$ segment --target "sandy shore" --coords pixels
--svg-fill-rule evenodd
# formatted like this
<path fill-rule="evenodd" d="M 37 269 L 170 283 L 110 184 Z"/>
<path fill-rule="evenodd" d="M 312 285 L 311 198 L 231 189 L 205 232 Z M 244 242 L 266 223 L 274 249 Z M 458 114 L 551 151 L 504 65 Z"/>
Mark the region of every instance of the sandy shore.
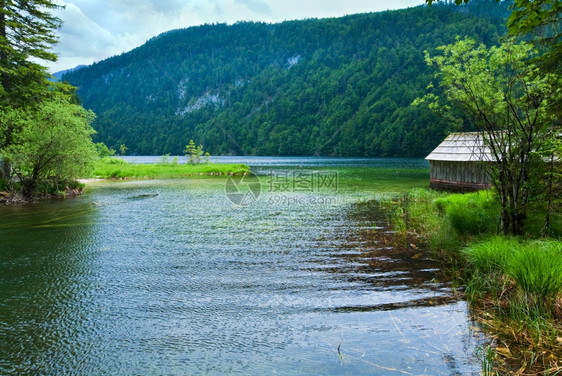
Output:
<path fill-rule="evenodd" d="M 81 179 L 77 179 L 75 180 L 83 184 L 94 182 L 103 181 L 105 181 L 109 179 L 95 178 L 85 178 Z"/>

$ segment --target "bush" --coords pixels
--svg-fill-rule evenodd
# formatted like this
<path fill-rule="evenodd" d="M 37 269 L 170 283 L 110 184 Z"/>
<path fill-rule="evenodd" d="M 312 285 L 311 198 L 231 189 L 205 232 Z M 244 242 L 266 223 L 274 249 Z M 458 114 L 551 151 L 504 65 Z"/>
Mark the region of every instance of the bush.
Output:
<path fill-rule="evenodd" d="M 170 154 L 168 153 L 169 154 L 165 154 L 159 157 L 156 163 L 159 165 L 165 165 L 170 164 Z"/>
<path fill-rule="evenodd" d="M 49 177 L 51 178 L 45 179 L 38 183 L 35 191 L 33 192 L 34 196 L 47 195 L 57 195 L 61 194 L 64 195 L 66 188 L 73 189 L 77 189 L 84 188 L 85 185 L 75 180 L 55 177 Z"/>
<path fill-rule="evenodd" d="M 77 180 L 71 180 L 67 182 L 67 185 L 69 189 L 81 189 L 85 188 L 85 184 L 83 183 L 78 182 Z"/>
<path fill-rule="evenodd" d="M 120 158 L 114 157 L 105 157 L 100 160 L 100 162 L 103 164 L 121 165 L 125 165 L 129 163 Z"/>
<path fill-rule="evenodd" d="M 96 151 L 99 157 L 101 158 L 114 156 L 115 154 L 115 150 L 113 149 L 108 148 L 104 143 L 100 142 L 99 142 L 95 144 Z"/>

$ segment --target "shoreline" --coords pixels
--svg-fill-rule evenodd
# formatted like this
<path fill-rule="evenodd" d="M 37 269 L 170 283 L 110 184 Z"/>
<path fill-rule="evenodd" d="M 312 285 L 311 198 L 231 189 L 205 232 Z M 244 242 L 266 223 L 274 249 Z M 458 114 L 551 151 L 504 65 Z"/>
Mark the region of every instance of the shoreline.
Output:
<path fill-rule="evenodd" d="M 77 183 L 78 187 L 74 188 L 74 184 L 68 183 L 64 191 L 59 191 L 55 193 L 42 193 L 32 197 L 26 198 L 19 192 L 0 191 L 0 205 L 10 206 L 11 205 L 25 205 L 44 200 L 61 199 L 70 199 L 82 195 L 87 184 L 103 182 L 135 180 L 147 180 L 158 179 L 167 180 L 197 178 L 214 177 L 245 176 L 251 172 L 249 166 L 242 164 L 203 164 L 195 165 L 166 163 L 168 164 L 131 164 L 123 161 L 115 163 L 115 159 L 111 160 L 98 160 L 98 165 L 94 171 L 95 176 L 77 178 L 67 181 Z M 99 175 L 99 168 L 104 169 L 103 173 Z"/>
<path fill-rule="evenodd" d="M 222 164 L 212 163 L 190 164 L 169 163 L 139 164 L 129 163 L 121 159 L 112 157 L 102 159 L 97 162 L 90 176 L 81 177 L 81 179 L 96 179 L 119 180 L 136 179 L 183 178 L 192 176 L 237 175 L 250 172 L 250 167 L 244 164 Z"/>
<path fill-rule="evenodd" d="M 25 205 L 41 201 L 50 200 L 59 200 L 72 199 L 82 195 L 83 193 L 83 188 L 70 188 L 66 187 L 65 190 L 60 192 L 56 194 L 44 194 L 36 197 L 26 198 L 18 192 L 16 193 L 0 192 L 0 204 L 5 206 L 20 205 Z"/>
<path fill-rule="evenodd" d="M 132 180 L 157 180 L 155 179 L 164 180 L 187 179 L 194 177 L 212 177 L 235 176 L 245 176 L 249 172 L 237 172 L 235 173 L 231 172 L 227 173 L 217 172 L 210 172 L 206 173 L 200 172 L 202 173 L 196 173 L 171 176 L 134 176 L 112 177 L 79 178 L 75 179 L 78 183 L 85 184 L 99 182 L 121 181 Z"/>
<path fill-rule="evenodd" d="M 463 295 L 469 306 L 471 318 L 481 326 L 490 343 L 483 348 L 482 363 L 486 374 L 520 374 L 537 375 L 558 373 L 562 367 L 562 291 L 553 287 L 550 295 L 541 295 L 539 290 L 534 290 L 532 276 L 538 281 L 551 275 L 560 275 L 561 262 L 553 262 L 558 258 L 551 255 L 562 250 L 561 236 L 554 234 L 546 238 L 531 233 L 518 237 L 496 235 L 495 216 L 499 216 L 489 204 L 494 199 L 485 192 L 481 193 L 457 194 L 422 189 L 411 190 L 391 215 L 390 220 L 398 234 L 415 236 L 418 242 L 424 246 L 431 257 L 441 262 L 443 269 L 455 280 L 457 292 Z M 515 264 L 515 258 L 522 260 L 536 260 Z M 550 261 L 537 261 L 537 257 Z M 523 279 L 531 282 L 522 284 Z"/>

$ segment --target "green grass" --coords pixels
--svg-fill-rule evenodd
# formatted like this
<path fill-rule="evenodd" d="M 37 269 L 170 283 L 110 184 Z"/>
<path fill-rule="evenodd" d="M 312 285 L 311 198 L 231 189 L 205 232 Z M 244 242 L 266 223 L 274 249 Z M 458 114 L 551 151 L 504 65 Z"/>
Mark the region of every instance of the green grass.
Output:
<path fill-rule="evenodd" d="M 536 298 L 538 302 L 542 302 L 546 304 L 551 304 L 562 291 L 562 242 L 555 240 L 536 240 L 521 242 L 518 247 L 514 248 L 507 259 L 504 272 L 511 277 L 525 294 L 534 300 Z"/>
<path fill-rule="evenodd" d="M 494 236 L 486 240 L 474 242 L 468 245 L 463 251 L 472 267 L 474 271 L 484 274 L 495 272 L 501 272 L 505 270 L 509 258 L 520 245 L 518 239 L 510 237 L 500 236 Z"/>
<path fill-rule="evenodd" d="M 460 194 L 452 194 L 436 199 L 434 203 L 439 210 L 447 216 L 453 228 L 461 234 L 479 235 L 488 234 L 492 234 L 497 230 L 500 214 L 500 206 L 492 191 L 479 191 L 479 192 Z"/>
<path fill-rule="evenodd" d="M 500 236 L 495 236 L 488 239 L 478 241 L 467 246 L 464 251 L 473 270 L 473 278 L 489 278 L 490 273 L 500 273 L 507 277 L 511 278 L 521 292 L 530 299 L 547 304 L 552 303 L 558 295 L 562 293 L 562 242 L 554 239 L 524 240 L 512 237 Z"/>
<path fill-rule="evenodd" d="M 201 175 L 226 175 L 231 173 L 236 174 L 241 174 L 249 171 L 248 166 L 241 164 L 222 164 L 208 163 L 192 165 L 188 164 L 167 163 L 149 164 L 132 164 L 118 158 L 103 158 L 97 162 L 94 170 L 88 178 L 103 178 L 107 179 L 116 178 L 178 178 L 191 177 Z"/>
<path fill-rule="evenodd" d="M 554 239 L 532 240 L 512 237 L 496 236 L 491 238 L 477 241 L 467 247 L 464 251 L 469 262 L 470 267 L 466 283 L 466 294 L 473 308 L 472 312 L 477 315 L 490 333 L 502 343 L 503 353 L 485 359 L 485 363 L 493 358 L 494 367 L 501 370 L 500 374 L 510 374 L 517 370 L 526 370 L 525 374 L 552 374 L 547 370 L 558 369 L 557 365 L 562 356 L 560 341 L 562 330 L 560 323 L 560 299 L 562 292 L 562 242 Z"/>
<path fill-rule="evenodd" d="M 496 299 L 500 296 L 507 290 L 510 283 L 504 272 L 509 257 L 515 248 L 519 246 L 519 242 L 516 238 L 500 236 L 494 236 L 486 240 L 479 240 L 473 241 L 466 246 L 462 251 L 466 263 L 465 268 L 465 291 L 468 301 L 475 304 L 485 297 L 492 297 Z"/>
<path fill-rule="evenodd" d="M 476 297 L 480 297 L 489 292 L 497 293 L 498 289 L 505 288 L 508 280 L 514 283 L 521 293 L 530 299 L 542 302 L 553 302 L 562 292 L 562 244 L 560 240 L 552 239 L 542 239 L 534 240 L 504 236 L 492 236 L 497 230 L 499 207 L 496 196 L 490 191 L 461 194 L 445 194 L 424 189 L 417 189 L 409 192 L 404 203 L 406 214 L 395 215 L 395 229 L 413 231 L 421 235 L 427 242 L 431 250 L 446 261 L 453 259 L 466 263 L 468 291 Z"/>
<path fill-rule="evenodd" d="M 447 194 L 424 189 L 416 189 L 408 192 L 403 201 L 404 210 L 395 210 L 392 219 L 396 229 L 405 232 L 417 234 L 424 242 L 428 249 L 446 265 L 444 272 L 456 277 L 456 283 L 462 283 L 473 315 L 501 345 L 501 352 L 492 347 L 486 351 L 483 363 L 484 374 L 512 374 L 519 370 L 529 374 L 554 374 L 552 370 L 558 371 L 562 356 L 560 341 L 562 337 L 562 245 L 561 237 L 538 238 L 543 232 L 545 208 L 540 202 L 534 202 L 528 213 L 525 237 L 496 236 L 500 208 L 492 191 L 464 194 Z M 554 212 L 550 234 L 561 234 L 560 214 Z"/>
<path fill-rule="evenodd" d="M 444 211 L 445 209 L 435 204 L 435 201 L 448 197 L 449 194 L 423 188 L 417 188 L 407 192 L 403 199 L 404 215 L 393 213 L 392 220 L 393 226 L 396 231 L 404 231 L 404 229 L 417 234 L 429 249 L 433 252 L 435 256 L 449 262 L 454 263 L 458 255 L 458 250 L 462 244 L 461 236 L 454 229 L 448 217 Z"/>

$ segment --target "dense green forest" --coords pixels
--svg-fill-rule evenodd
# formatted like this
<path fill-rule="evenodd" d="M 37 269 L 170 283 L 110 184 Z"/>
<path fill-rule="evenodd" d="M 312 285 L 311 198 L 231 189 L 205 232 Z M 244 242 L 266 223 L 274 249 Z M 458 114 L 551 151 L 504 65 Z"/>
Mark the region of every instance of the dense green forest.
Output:
<path fill-rule="evenodd" d="M 488 45 L 496 43 L 505 30 L 508 3 L 491 0 L 477 0 L 461 7 L 450 4 L 325 19 L 312 19 L 274 24 L 242 22 L 231 25 L 215 24 L 170 31 L 156 37 L 136 49 L 64 75 L 63 79 L 79 87 L 78 93 L 85 107 L 93 110 L 98 116 L 93 125 L 97 132 L 97 140 L 115 148 L 124 143 L 132 154 L 181 154 L 186 144 L 192 139 L 213 154 L 262 155 L 409 156 L 424 156 L 441 141 L 451 126 L 446 120 L 425 108 L 409 106 L 416 97 L 423 96 L 435 73 L 424 61 L 424 49 L 433 52 L 437 46 L 454 42 L 457 36 L 470 36 Z"/>

